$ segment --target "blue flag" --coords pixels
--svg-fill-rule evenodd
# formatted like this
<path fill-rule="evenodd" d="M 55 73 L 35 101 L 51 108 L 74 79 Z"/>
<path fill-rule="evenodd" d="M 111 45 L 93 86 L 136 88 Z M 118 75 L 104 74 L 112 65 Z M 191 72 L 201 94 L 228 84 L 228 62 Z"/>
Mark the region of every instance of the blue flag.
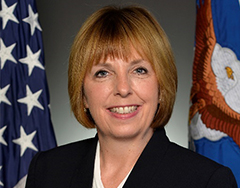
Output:
<path fill-rule="evenodd" d="M 193 83 L 191 91 L 191 104 L 189 116 L 190 147 L 197 152 L 218 162 L 230 168 L 233 172 L 240 188 L 240 98 L 240 0 L 196 0 L 197 10 L 194 63 L 193 66 Z"/>
<path fill-rule="evenodd" d="M 36 8 L 35 0 L 0 0 L 0 78 L 0 187 L 9 188 L 17 187 L 21 188 L 25 187 L 25 183 L 30 162 L 33 156 L 39 151 L 47 150 L 56 146 L 56 142 L 50 117 L 49 102 L 49 96 L 44 65 L 44 58 L 42 38 L 42 29 L 38 21 L 38 14 Z"/>

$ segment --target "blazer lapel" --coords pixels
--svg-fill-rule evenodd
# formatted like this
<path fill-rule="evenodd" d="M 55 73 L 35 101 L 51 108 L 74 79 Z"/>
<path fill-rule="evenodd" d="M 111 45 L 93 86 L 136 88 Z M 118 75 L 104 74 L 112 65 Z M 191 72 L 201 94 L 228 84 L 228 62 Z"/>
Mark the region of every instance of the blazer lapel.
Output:
<path fill-rule="evenodd" d="M 92 188 L 93 175 L 95 156 L 97 143 L 98 139 L 97 136 L 86 146 L 87 150 L 86 155 L 80 159 L 79 158 L 80 162 L 78 166 L 77 166 L 71 182 L 70 188 Z"/>
<path fill-rule="evenodd" d="M 144 188 L 148 187 L 149 183 L 157 170 L 160 169 L 161 162 L 168 148 L 170 143 L 165 133 L 165 129 L 160 129 L 155 131 L 152 137 L 139 158 L 128 178 L 123 188 L 132 188 L 136 187 L 140 188 Z"/>

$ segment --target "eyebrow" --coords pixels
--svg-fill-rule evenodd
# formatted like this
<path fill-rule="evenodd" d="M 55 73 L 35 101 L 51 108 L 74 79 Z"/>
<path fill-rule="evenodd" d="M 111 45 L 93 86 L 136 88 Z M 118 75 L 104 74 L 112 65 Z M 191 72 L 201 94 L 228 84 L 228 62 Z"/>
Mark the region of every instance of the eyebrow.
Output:
<path fill-rule="evenodd" d="M 132 66 L 133 65 L 138 64 L 145 61 L 144 59 L 138 59 L 134 60 L 130 62 Z"/>
<path fill-rule="evenodd" d="M 93 66 L 94 67 L 98 67 L 111 68 L 113 66 L 109 63 L 105 62 L 103 63 L 99 63 Z"/>
<path fill-rule="evenodd" d="M 110 68 L 113 66 L 111 64 L 107 62 L 102 62 L 104 63 L 99 63 L 93 66 L 99 67 L 97 66 L 102 67 Z M 133 65 L 146 61 L 143 59 L 138 59 L 134 60 L 130 62 L 128 62 L 132 65 Z"/>

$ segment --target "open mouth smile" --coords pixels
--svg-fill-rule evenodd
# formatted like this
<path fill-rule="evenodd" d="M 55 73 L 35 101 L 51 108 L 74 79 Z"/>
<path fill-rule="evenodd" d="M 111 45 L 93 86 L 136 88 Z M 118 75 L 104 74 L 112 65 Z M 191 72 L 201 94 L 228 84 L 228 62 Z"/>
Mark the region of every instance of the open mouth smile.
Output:
<path fill-rule="evenodd" d="M 116 107 L 108 109 L 111 111 L 109 112 L 111 112 L 119 114 L 127 114 L 132 113 L 137 110 L 137 107 L 139 106 L 127 106 L 123 107 Z"/>

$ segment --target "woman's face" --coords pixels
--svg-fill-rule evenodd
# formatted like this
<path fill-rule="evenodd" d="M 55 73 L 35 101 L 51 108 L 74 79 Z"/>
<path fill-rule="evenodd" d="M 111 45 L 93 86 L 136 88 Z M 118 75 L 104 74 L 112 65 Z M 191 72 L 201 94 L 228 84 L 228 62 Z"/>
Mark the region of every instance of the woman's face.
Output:
<path fill-rule="evenodd" d="M 140 57 L 134 49 L 131 54 L 133 55 L 127 62 L 121 59 L 113 59 L 107 58 L 106 61 L 93 66 L 91 70 L 86 75 L 84 81 L 84 97 L 85 107 L 89 109 L 92 116 L 95 122 L 99 136 L 108 136 L 116 138 L 129 138 L 139 136 L 145 136 L 148 134 L 152 134 L 152 128 L 150 128 L 153 119 L 158 106 L 159 98 L 158 82 L 154 71 L 150 63 Z"/>

